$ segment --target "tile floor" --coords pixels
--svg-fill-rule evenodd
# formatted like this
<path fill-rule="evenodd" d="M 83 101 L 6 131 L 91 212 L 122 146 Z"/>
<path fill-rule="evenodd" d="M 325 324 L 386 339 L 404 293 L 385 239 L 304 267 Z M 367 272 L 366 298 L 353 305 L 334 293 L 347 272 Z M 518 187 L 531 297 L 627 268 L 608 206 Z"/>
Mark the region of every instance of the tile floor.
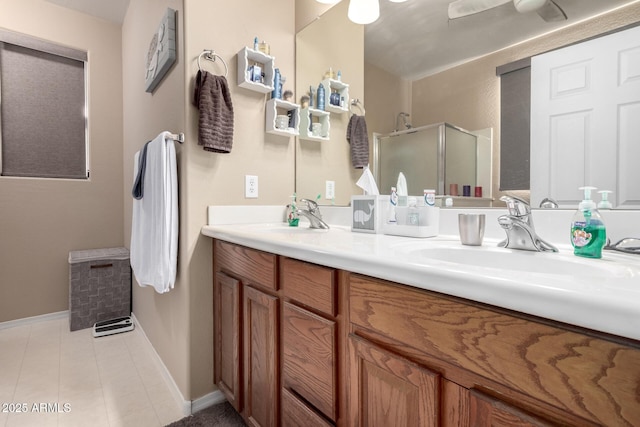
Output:
<path fill-rule="evenodd" d="M 0 427 L 29 426 L 45 427 L 52 426 L 77 426 L 106 427 L 124 426 L 149 427 L 164 426 L 183 417 L 182 409 L 173 396 L 151 347 L 141 331 L 137 328 L 130 332 L 99 338 L 92 338 L 91 328 L 70 332 L 68 318 L 64 318 L 0 329 Z M 15 412 L 22 407 L 26 412 Z"/>

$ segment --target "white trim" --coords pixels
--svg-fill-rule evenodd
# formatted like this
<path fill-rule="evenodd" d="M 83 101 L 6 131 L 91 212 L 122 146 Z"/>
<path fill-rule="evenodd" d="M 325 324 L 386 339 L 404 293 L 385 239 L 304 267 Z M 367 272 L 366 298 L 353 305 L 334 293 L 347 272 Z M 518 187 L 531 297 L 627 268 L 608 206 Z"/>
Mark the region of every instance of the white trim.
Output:
<path fill-rule="evenodd" d="M 56 312 L 47 314 L 24 318 L 8 321 L 0 322 L 0 330 L 6 329 L 19 326 L 28 325 L 44 321 L 54 320 L 69 316 L 69 310 L 64 311 Z"/>
<path fill-rule="evenodd" d="M 216 390 L 191 402 L 191 412 L 194 413 L 209 407 L 226 401 L 226 397 L 224 395 L 220 390 Z"/>
<path fill-rule="evenodd" d="M 184 416 L 192 415 L 192 402 L 185 399 L 169 371 L 141 326 L 135 315 L 132 312 L 131 316 L 140 332 L 153 351 L 153 355 L 161 367 L 160 372 L 167 383 L 174 398 L 181 408 Z"/>

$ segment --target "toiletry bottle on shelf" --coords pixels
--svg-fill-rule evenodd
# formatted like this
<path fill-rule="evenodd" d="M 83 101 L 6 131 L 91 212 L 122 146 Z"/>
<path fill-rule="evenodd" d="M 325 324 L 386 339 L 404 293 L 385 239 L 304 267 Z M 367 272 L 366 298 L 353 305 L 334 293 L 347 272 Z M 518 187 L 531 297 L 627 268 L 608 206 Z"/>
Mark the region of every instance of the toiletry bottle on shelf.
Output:
<path fill-rule="evenodd" d="M 273 84 L 274 88 L 272 92 L 272 98 L 276 99 L 280 99 L 281 97 L 281 77 L 280 72 L 278 68 L 277 67 L 274 71 L 274 75 Z"/>
<path fill-rule="evenodd" d="M 254 38 L 254 42 L 253 49 L 256 51 L 260 50 L 259 49 L 259 40 L 257 36 Z"/>
<path fill-rule="evenodd" d="M 290 204 L 288 205 L 287 214 L 287 221 L 289 225 L 289 226 L 296 227 L 298 226 L 299 218 L 297 213 L 296 200 L 296 193 L 289 197 L 292 199 Z"/>
<path fill-rule="evenodd" d="M 321 110 L 325 110 L 325 89 L 322 84 L 323 83 L 320 83 L 317 90 L 317 109 Z"/>
<path fill-rule="evenodd" d="M 311 86 L 310 85 L 309 98 L 309 108 L 314 108 L 314 100 L 315 94 L 314 96 L 315 89 Z"/>
<path fill-rule="evenodd" d="M 574 254 L 578 256 L 593 258 L 602 258 L 602 249 L 606 242 L 606 231 L 605 226 L 595 204 L 591 199 L 591 192 L 596 187 L 580 187 L 584 192 L 584 200 L 580 202 L 578 210 L 574 215 L 571 224 L 571 242 L 574 248 Z"/>
<path fill-rule="evenodd" d="M 407 225 L 415 226 L 419 226 L 420 222 L 420 214 L 419 210 L 417 206 L 417 201 L 415 197 L 409 197 L 408 200 L 407 221 Z"/>
<path fill-rule="evenodd" d="M 387 217 L 387 222 L 391 224 L 395 224 L 397 223 L 396 212 L 395 208 L 396 208 L 398 200 L 397 191 L 396 192 L 396 187 L 391 187 L 390 202 Z"/>
<path fill-rule="evenodd" d="M 341 81 L 341 76 L 342 78 L 341 72 L 342 71 L 338 70 L 337 75 L 337 80 L 340 81 Z"/>
<path fill-rule="evenodd" d="M 601 196 L 601 200 L 598 204 L 597 206 L 599 210 L 606 209 L 612 209 L 612 205 L 610 201 L 608 199 L 608 194 L 613 192 L 609 190 L 602 190 L 597 192 L 602 195 Z"/>

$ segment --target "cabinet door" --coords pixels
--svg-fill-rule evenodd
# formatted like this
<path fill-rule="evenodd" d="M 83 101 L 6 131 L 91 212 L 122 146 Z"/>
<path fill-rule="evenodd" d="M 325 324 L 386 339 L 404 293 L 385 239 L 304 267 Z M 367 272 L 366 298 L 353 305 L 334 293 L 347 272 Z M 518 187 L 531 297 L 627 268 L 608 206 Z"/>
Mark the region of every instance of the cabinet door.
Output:
<path fill-rule="evenodd" d="M 250 426 L 276 427 L 277 423 L 277 415 L 279 411 L 279 398 L 277 343 L 277 298 L 245 285 L 244 290 L 244 373 L 245 395 L 245 418 Z"/>
<path fill-rule="evenodd" d="M 214 285 L 214 381 L 230 403 L 239 413 L 242 409 L 241 376 L 241 314 L 240 299 L 241 286 L 240 282 L 218 271 L 215 276 Z"/>
<path fill-rule="evenodd" d="M 349 341 L 351 360 L 351 424 L 366 427 L 386 426 L 402 427 L 406 426 L 425 427 L 439 425 L 440 387 L 440 375 L 399 356 L 389 352 L 355 335 L 351 335 Z"/>
<path fill-rule="evenodd" d="M 336 328 L 335 322 L 325 319 L 306 310 L 289 303 L 285 302 L 283 306 L 282 328 L 283 340 L 283 385 L 293 390 L 330 419 L 336 421 L 336 356 L 335 352 Z"/>
<path fill-rule="evenodd" d="M 470 390 L 470 424 L 476 427 L 542 427 L 559 426 L 543 419 L 506 403 L 491 396 L 482 393 L 476 390 Z"/>

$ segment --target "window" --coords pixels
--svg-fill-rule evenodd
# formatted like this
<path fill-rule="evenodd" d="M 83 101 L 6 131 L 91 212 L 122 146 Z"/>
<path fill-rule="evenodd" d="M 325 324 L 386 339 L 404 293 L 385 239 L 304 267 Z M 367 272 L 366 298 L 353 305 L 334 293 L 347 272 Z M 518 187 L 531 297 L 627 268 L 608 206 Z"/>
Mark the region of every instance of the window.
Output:
<path fill-rule="evenodd" d="M 1 172 L 3 176 L 87 179 L 88 175 L 85 69 L 87 61 L 87 53 L 16 33 L 0 30 L 0 120 Z"/>
<path fill-rule="evenodd" d="M 500 78 L 500 101 L 501 107 L 500 124 L 500 191 L 517 190 L 528 190 L 530 186 L 530 115 L 531 59 L 527 58 L 497 68 L 497 74 Z"/>

